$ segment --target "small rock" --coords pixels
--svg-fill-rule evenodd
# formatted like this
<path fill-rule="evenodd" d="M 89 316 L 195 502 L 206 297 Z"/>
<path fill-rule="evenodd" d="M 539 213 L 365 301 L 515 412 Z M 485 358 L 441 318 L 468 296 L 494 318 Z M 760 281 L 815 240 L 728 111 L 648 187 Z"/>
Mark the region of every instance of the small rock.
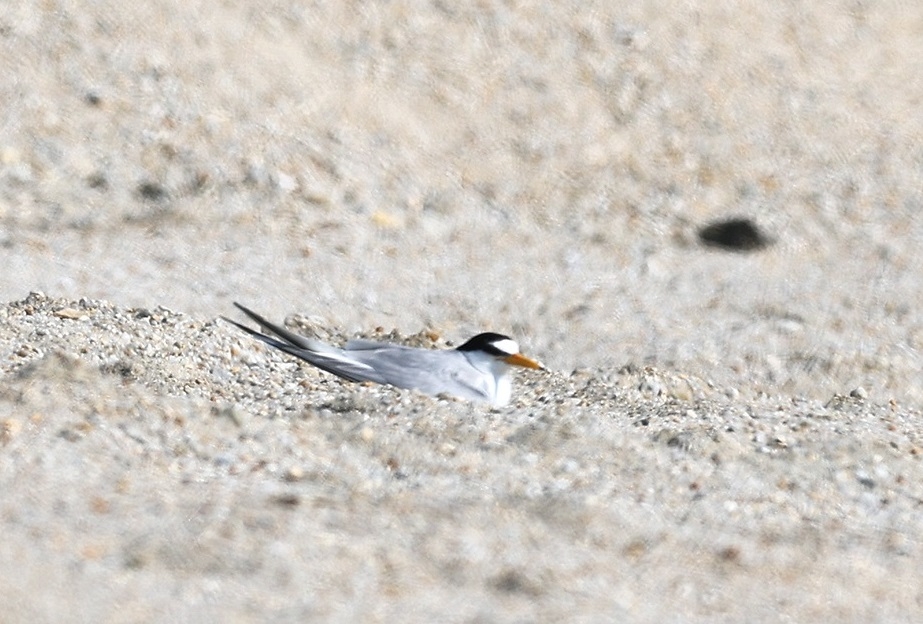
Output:
<path fill-rule="evenodd" d="M 152 201 L 161 201 L 167 199 L 168 194 L 165 188 L 161 185 L 154 182 L 147 181 L 138 185 L 136 191 L 138 196 L 144 199 Z"/>
<path fill-rule="evenodd" d="M 301 504 L 301 499 L 296 493 L 281 493 L 271 498 L 272 502 L 280 506 L 294 508 Z"/>
<path fill-rule="evenodd" d="M 366 426 L 361 429 L 359 433 L 360 438 L 365 442 L 371 442 L 375 437 L 375 431 L 371 428 Z"/>
<path fill-rule="evenodd" d="M 401 227 L 401 222 L 398 217 L 390 213 L 382 211 L 375 211 L 371 217 L 372 223 L 376 226 L 382 229 L 391 230 L 397 229 Z"/>
<path fill-rule="evenodd" d="M 109 182 L 107 176 L 102 171 L 97 171 L 87 176 L 86 181 L 87 185 L 91 188 L 101 190 L 106 190 L 109 186 Z"/>
<path fill-rule="evenodd" d="M 5 443 L 9 441 L 21 432 L 22 428 L 22 422 L 14 418 L 6 418 L 0 425 L 0 442 Z"/>
<path fill-rule="evenodd" d="M 65 428 L 61 429 L 59 433 L 60 437 L 70 442 L 75 442 L 85 437 L 85 432 L 81 431 L 75 427 L 71 428 L 66 426 Z"/>
<path fill-rule="evenodd" d="M 743 252 L 759 250 L 768 246 L 771 242 L 767 236 L 751 220 L 743 218 L 732 218 L 726 220 L 716 221 L 699 229 L 698 236 L 701 242 L 708 246 L 720 248 L 729 251 Z"/>
<path fill-rule="evenodd" d="M 296 190 L 298 185 L 296 178 L 285 173 L 279 172 L 277 174 L 275 182 L 278 189 L 285 193 L 290 193 Z"/>
<path fill-rule="evenodd" d="M 0 146 L 0 164 L 7 166 L 21 162 L 21 154 L 19 150 L 14 147 L 7 145 Z"/>
<path fill-rule="evenodd" d="M 235 426 L 240 427 L 245 426 L 248 414 L 235 405 L 224 405 L 222 406 L 212 408 L 212 413 L 217 417 L 225 418 L 231 421 Z"/>
<path fill-rule="evenodd" d="M 869 489 L 873 489 L 876 484 L 875 480 L 865 471 L 860 469 L 856 471 L 855 476 L 858 482 L 865 487 Z"/>
<path fill-rule="evenodd" d="M 102 103 L 102 98 L 100 94 L 94 90 L 92 90 L 85 93 L 84 99 L 87 104 L 94 107 L 99 107 Z"/>
<path fill-rule="evenodd" d="M 284 475 L 284 479 L 289 482 L 294 482 L 299 481 L 304 478 L 304 470 L 299 466 L 290 466 Z"/>
<path fill-rule="evenodd" d="M 55 311 L 54 315 L 60 318 L 70 319 L 75 320 L 86 319 L 87 317 L 85 311 L 80 310 L 73 308 L 68 307 Z"/>

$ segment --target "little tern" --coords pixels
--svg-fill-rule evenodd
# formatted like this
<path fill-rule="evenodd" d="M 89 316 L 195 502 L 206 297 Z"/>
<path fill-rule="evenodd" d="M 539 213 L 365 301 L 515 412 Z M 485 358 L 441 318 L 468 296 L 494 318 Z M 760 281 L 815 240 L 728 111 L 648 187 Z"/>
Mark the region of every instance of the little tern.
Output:
<path fill-rule="evenodd" d="M 510 375 L 513 366 L 545 370 L 542 364 L 521 354 L 517 342 L 505 335 L 490 332 L 478 334 L 457 348 L 445 350 L 423 349 L 362 339 L 350 340 L 341 348 L 299 335 L 271 322 L 235 301 L 235 306 L 260 326 L 264 333 L 227 318 L 222 318 L 257 339 L 284 352 L 304 360 L 318 368 L 353 382 L 369 381 L 409 389 L 415 389 L 429 395 L 447 394 L 463 399 L 486 402 L 498 407 L 509 404 L 512 389 Z"/>

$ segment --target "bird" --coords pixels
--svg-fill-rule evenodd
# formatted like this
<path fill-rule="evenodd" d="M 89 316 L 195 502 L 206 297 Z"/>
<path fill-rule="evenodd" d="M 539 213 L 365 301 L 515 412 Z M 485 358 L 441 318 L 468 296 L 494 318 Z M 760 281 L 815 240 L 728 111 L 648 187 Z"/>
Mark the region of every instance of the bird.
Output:
<path fill-rule="evenodd" d="M 543 364 L 520 353 L 518 343 L 507 335 L 491 332 L 480 333 L 456 348 L 439 350 L 415 348 L 396 344 L 362 339 L 349 340 L 342 348 L 296 334 L 272 322 L 235 301 L 236 307 L 262 328 L 260 332 L 226 317 L 221 318 L 264 343 L 303 360 L 322 370 L 352 382 L 373 382 L 405 389 L 414 389 L 428 395 L 448 395 L 467 400 L 488 403 L 495 407 L 502 407 L 510 402 L 512 391 L 511 372 L 514 367 L 548 370 Z"/>

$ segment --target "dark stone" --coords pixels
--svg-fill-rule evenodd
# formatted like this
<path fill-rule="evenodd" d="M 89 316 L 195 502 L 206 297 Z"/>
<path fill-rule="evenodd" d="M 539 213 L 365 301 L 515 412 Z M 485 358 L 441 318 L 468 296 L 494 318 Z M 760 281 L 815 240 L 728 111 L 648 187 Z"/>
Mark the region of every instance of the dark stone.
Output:
<path fill-rule="evenodd" d="M 167 198 L 167 190 L 161 185 L 154 182 L 142 182 L 137 188 L 137 194 L 144 199 L 154 201 L 161 201 Z"/>
<path fill-rule="evenodd" d="M 768 246 L 771 242 L 767 236 L 749 219 L 741 218 L 733 218 L 711 223 L 699 229 L 698 234 L 700 241 L 705 245 L 731 251 L 742 252 L 759 250 Z"/>

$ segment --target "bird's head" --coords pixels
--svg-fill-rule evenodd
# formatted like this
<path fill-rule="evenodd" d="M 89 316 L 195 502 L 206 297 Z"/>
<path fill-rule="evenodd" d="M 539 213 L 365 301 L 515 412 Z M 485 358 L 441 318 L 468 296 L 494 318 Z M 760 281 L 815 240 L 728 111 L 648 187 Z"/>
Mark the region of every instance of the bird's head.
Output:
<path fill-rule="evenodd" d="M 498 333 L 487 332 L 476 335 L 457 348 L 458 351 L 473 353 L 477 352 L 485 354 L 507 364 L 527 368 L 545 370 L 545 366 L 539 362 L 521 354 L 518 343 L 509 337 Z"/>

